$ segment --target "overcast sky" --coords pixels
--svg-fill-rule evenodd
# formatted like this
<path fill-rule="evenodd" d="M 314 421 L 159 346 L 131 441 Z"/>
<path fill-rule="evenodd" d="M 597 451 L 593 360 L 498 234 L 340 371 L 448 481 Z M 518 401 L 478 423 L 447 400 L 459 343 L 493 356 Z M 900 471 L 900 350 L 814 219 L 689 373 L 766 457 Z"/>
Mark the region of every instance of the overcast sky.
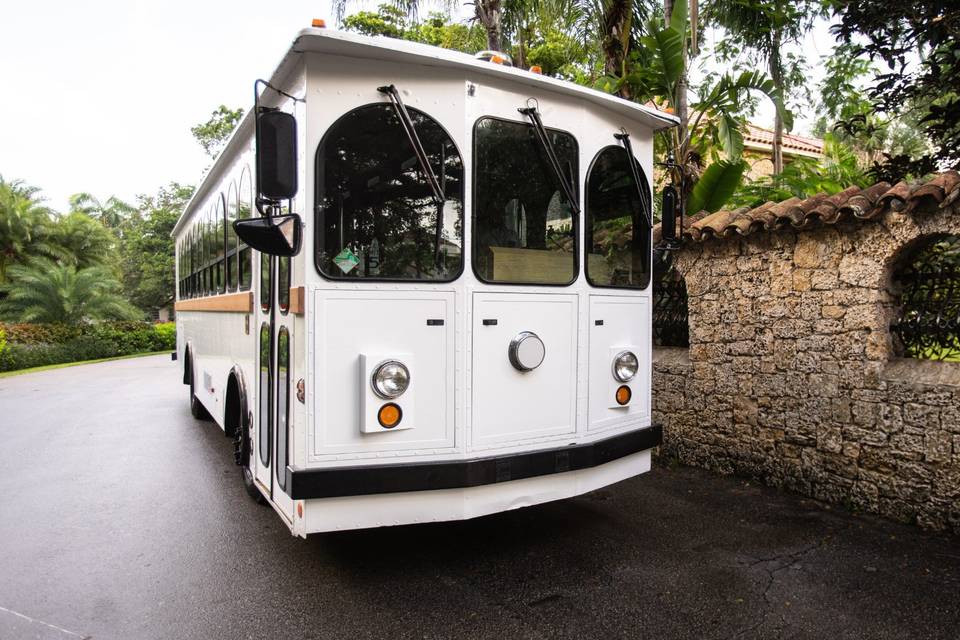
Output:
<path fill-rule="evenodd" d="M 190 127 L 205 120 L 218 105 L 250 107 L 254 78 L 268 76 L 300 28 L 309 26 L 313 17 L 330 18 L 330 0 L 251 1 L 167 0 L 163 2 L 132 0 L 101 0 L 92 2 L 27 0 L 7 5 L 0 27 L 0 76 L 4 81 L 0 103 L 0 173 L 6 180 L 19 179 L 41 188 L 53 208 L 66 209 L 69 194 L 87 190 L 103 200 L 111 195 L 132 200 L 137 193 L 152 193 L 171 180 L 196 184 L 209 161 L 190 133 Z"/>
<path fill-rule="evenodd" d="M 330 0 L 229 0 L 168 0 L 164 2 L 133 0 L 64 1 L 24 0 L 9 4 L 0 23 L 0 76 L 4 79 L 0 102 L 0 173 L 6 180 L 19 179 L 40 188 L 53 208 L 66 211 L 68 195 L 87 190 L 103 200 L 112 195 L 131 201 L 139 193 L 151 193 L 172 180 L 195 185 L 210 162 L 190 133 L 190 127 L 205 120 L 219 104 L 250 109 L 254 78 L 269 76 L 299 29 L 310 25 L 312 17 L 324 18 L 333 26 Z M 821 34 L 812 58 L 830 51 Z M 375 9 L 376 1 L 353 3 L 357 9 Z"/>

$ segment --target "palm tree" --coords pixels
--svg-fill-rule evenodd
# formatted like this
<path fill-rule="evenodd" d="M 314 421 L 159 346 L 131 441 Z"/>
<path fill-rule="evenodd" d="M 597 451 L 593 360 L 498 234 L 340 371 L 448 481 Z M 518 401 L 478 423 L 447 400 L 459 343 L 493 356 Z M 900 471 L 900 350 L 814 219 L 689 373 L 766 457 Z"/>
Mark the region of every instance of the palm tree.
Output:
<path fill-rule="evenodd" d="M 42 199 L 38 196 L 39 189 L 25 185 L 17 180 L 11 182 L 5 181 L 0 175 L 0 284 L 6 282 L 9 266 L 39 256 L 58 259 L 69 258 L 69 254 L 52 240 L 50 236 L 52 222 L 50 209 L 42 204 Z"/>
<path fill-rule="evenodd" d="M 819 0 L 712 0 L 704 8 L 705 19 L 723 27 L 728 33 L 728 37 L 741 46 L 754 51 L 764 60 L 776 91 L 783 100 L 787 91 L 783 58 L 783 46 L 790 42 L 796 42 L 811 28 L 813 19 L 822 9 Z M 783 172 L 782 140 L 785 124 L 781 114 L 776 112 L 774 126 L 773 155 L 774 175 Z"/>
<path fill-rule="evenodd" d="M 687 212 L 714 211 L 721 207 L 739 185 L 745 167 L 741 157 L 743 145 L 741 106 L 747 94 L 756 91 L 768 97 L 787 123 L 791 118 L 771 80 L 759 71 L 744 72 L 737 75 L 726 74 L 697 88 L 693 103 L 688 105 L 686 78 L 687 50 L 691 29 L 687 0 L 673 0 L 670 13 L 662 24 L 651 20 L 647 28 L 649 33 L 641 38 L 633 61 L 624 77 L 613 80 L 608 89 L 615 92 L 620 84 L 629 84 L 631 98 L 639 102 L 651 102 L 679 116 L 681 123 L 668 131 L 668 154 L 674 160 L 671 175 L 673 183 L 684 187 L 681 199 Z M 715 161 L 704 169 L 709 155 Z M 718 149 L 723 151 L 724 158 L 719 157 Z"/>
<path fill-rule="evenodd" d="M 2 288 L 8 296 L 0 302 L 0 318 L 14 322 L 59 323 L 74 324 L 96 320 L 115 319 L 127 320 L 142 319 L 143 314 L 115 292 L 120 286 L 105 267 L 90 267 L 78 270 L 70 265 L 60 265 L 40 258 L 26 265 L 13 265 L 7 270 L 11 281 Z"/>
<path fill-rule="evenodd" d="M 107 228 L 117 231 L 125 220 L 136 211 L 135 207 L 113 196 L 102 202 L 90 193 L 82 192 L 70 196 L 69 200 L 71 212 L 80 212 L 98 220 Z"/>
<path fill-rule="evenodd" d="M 50 228 L 48 234 L 49 240 L 70 254 L 61 258 L 63 262 L 81 269 L 91 266 L 110 264 L 116 262 L 116 250 L 117 240 L 112 232 L 87 214 L 76 211 L 58 216 Z"/>

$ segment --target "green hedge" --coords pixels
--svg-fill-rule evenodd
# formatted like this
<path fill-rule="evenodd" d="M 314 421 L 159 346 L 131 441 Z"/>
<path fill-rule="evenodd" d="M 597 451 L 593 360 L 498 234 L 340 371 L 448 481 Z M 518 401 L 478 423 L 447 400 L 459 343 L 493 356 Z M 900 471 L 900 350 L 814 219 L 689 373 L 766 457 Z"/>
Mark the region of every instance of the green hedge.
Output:
<path fill-rule="evenodd" d="M 0 323 L 0 372 L 41 366 L 149 352 L 171 351 L 175 349 L 175 323 L 152 324 L 145 322 L 118 322 L 93 323 L 78 325 L 14 323 Z"/>

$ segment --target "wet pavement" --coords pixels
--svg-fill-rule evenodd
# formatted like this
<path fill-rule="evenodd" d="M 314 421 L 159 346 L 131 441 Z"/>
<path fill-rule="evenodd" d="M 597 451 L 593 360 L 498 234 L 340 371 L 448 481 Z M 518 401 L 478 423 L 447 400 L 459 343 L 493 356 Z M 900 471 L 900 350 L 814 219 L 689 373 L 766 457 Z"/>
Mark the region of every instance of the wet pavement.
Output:
<path fill-rule="evenodd" d="M 176 363 L 158 356 L 83 366 L 0 379 L 0 450 L 5 465 L 0 476 L 0 639 L 303 638 L 956 638 L 960 636 L 960 540 L 929 535 L 915 528 L 851 514 L 743 481 L 681 467 L 657 466 L 651 473 L 576 499 L 465 522 L 316 535 L 306 540 L 291 537 L 272 510 L 255 504 L 244 494 L 228 441 L 212 423 L 192 420 Z"/>

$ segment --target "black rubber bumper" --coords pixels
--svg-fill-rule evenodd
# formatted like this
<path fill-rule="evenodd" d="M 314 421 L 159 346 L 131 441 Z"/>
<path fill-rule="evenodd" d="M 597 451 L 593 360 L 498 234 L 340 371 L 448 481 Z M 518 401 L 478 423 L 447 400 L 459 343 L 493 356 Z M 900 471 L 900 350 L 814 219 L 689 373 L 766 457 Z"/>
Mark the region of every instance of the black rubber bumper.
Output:
<path fill-rule="evenodd" d="M 290 497 L 294 500 L 473 487 L 595 467 L 659 445 L 662 441 L 662 428 L 658 424 L 650 427 L 591 443 L 496 457 L 467 460 L 368 466 L 356 466 L 295 471 L 288 468 L 286 482 Z"/>

